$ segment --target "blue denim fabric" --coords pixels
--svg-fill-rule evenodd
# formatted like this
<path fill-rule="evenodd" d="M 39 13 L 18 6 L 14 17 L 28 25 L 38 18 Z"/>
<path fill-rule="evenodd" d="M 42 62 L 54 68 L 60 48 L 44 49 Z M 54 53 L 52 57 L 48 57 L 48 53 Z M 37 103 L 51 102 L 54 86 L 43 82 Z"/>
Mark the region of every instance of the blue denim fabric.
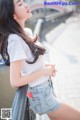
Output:
<path fill-rule="evenodd" d="M 48 79 L 50 80 L 48 80 L 45 82 L 38 85 L 34 87 L 30 87 L 29 86 L 28 91 L 31 92 L 33 97 L 31 98 L 29 98 L 30 106 L 32 110 L 36 113 L 40 115 L 46 114 L 55 110 L 59 108 L 61 104 L 57 99 L 54 92 L 52 80 Z"/>

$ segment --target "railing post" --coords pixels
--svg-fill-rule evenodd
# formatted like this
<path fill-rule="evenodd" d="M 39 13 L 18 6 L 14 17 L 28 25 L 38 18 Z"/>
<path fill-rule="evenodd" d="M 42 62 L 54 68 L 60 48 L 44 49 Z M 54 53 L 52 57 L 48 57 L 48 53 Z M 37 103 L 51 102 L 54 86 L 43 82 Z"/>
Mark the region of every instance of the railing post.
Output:
<path fill-rule="evenodd" d="M 43 19 L 38 19 L 34 30 L 34 35 L 37 35 L 35 34 L 39 35 L 40 34 L 41 26 L 44 21 Z"/>

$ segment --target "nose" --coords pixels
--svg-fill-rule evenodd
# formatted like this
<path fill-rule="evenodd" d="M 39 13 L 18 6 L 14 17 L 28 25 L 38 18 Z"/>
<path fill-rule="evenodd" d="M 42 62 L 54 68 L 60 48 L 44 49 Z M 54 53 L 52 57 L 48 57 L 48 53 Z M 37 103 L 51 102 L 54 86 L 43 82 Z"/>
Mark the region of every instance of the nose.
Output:
<path fill-rule="evenodd" d="M 26 9 L 27 8 L 30 6 L 28 4 L 24 3 Z"/>

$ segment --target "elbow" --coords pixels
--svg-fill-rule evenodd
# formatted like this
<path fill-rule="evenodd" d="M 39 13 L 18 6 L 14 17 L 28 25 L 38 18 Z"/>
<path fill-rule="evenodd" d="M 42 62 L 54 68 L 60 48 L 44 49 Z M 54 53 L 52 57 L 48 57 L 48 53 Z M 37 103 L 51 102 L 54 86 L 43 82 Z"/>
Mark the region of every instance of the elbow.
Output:
<path fill-rule="evenodd" d="M 11 87 L 13 88 L 17 88 L 19 87 L 13 84 L 11 84 Z"/>
<path fill-rule="evenodd" d="M 13 88 L 17 88 L 21 86 L 17 85 L 19 84 L 14 81 L 10 81 L 11 87 Z"/>
<path fill-rule="evenodd" d="M 15 84 L 11 83 L 11 87 L 13 88 L 17 88 L 20 87 Z"/>

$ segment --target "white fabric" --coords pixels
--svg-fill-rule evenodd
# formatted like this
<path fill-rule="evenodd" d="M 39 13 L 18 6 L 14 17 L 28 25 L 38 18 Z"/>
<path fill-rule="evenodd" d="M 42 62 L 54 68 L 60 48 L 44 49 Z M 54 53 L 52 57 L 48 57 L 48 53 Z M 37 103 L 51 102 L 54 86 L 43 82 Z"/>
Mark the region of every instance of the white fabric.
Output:
<path fill-rule="evenodd" d="M 10 57 L 10 62 L 13 62 L 19 60 L 23 60 L 23 62 L 21 68 L 21 76 L 24 76 L 32 73 L 42 68 L 43 66 L 44 68 L 45 62 L 45 55 L 40 55 L 37 61 L 33 64 L 29 64 L 26 62 L 24 61 L 27 60 L 31 61 L 29 60 L 33 61 L 33 59 L 34 59 L 28 46 L 21 37 L 16 34 L 11 34 L 10 36 L 9 34 L 8 41 L 8 53 Z M 45 81 L 50 77 L 48 76 L 44 76 L 40 78 L 41 79 L 36 80 L 28 85 L 30 85 L 30 87 L 32 87 L 41 83 Z M 32 36 L 32 33 L 31 29 L 26 28 L 27 33 Z M 35 43 L 41 45 L 40 42 L 36 41 L 38 42 Z"/>

